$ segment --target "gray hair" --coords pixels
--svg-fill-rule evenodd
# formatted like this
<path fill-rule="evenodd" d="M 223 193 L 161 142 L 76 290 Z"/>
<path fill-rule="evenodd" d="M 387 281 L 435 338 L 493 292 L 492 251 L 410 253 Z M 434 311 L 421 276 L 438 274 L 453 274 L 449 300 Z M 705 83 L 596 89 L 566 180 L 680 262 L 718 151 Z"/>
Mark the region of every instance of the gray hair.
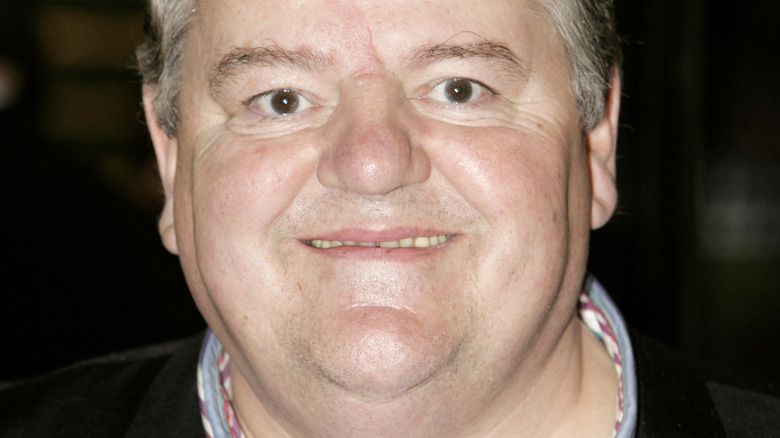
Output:
<path fill-rule="evenodd" d="M 582 126 L 586 131 L 591 130 L 604 115 L 606 96 L 610 87 L 613 67 L 619 66 L 621 59 L 620 42 L 615 25 L 613 0 L 537 0 L 546 16 L 562 40 L 569 64 L 572 92 L 575 97 Z M 196 0 L 150 0 L 145 31 L 148 39 L 136 49 L 138 68 L 144 83 L 155 87 L 155 106 L 159 123 L 169 137 L 175 137 L 179 121 L 178 104 L 182 75 L 182 53 L 186 34 L 194 13 Z"/>
<path fill-rule="evenodd" d="M 147 39 L 136 48 L 138 71 L 142 76 L 144 84 L 155 87 L 154 103 L 158 122 L 170 138 L 175 138 L 179 121 L 178 104 L 182 78 L 182 59 L 185 37 L 195 10 L 195 0 L 150 0 L 144 29 Z"/>
<path fill-rule="evenodd" d="M 569 64 L 572 92 L 575 97 L 582 126 L 587 131 L 592 130 L 604 115 L 606 98 L 611 85 L 613 68 L 619 68 L 622 60 L 621 46 L 615 23 L 614 10 L 614 0 L 541 0 L 541 6 L 562 40 Z"/>

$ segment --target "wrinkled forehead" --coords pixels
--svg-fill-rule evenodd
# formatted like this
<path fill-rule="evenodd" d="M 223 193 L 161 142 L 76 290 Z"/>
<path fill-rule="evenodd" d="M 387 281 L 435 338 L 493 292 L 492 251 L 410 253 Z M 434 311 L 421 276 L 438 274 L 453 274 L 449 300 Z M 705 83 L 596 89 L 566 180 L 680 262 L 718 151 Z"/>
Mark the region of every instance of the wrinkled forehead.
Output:
<path fill-rule="evenodd" d="M 530 55 L 542 39 L 548 50 L 561 53 L 553 30 L 536 0 L 427 0 L 354 0 L 199 0 L 193 18 L 190 36 L 194 41 L 190 48 L 199 52 L 199 58 L 216 61 L 235 48 L 276 46 L 288 49 L 310 47 L 336 61 L 355 63 L 372 61 L 393 62 L 405 57 L 417 47 L 451 42 L 458 43 L 482 40 L 491 41 L 511 47 L 513 51 Z"/>

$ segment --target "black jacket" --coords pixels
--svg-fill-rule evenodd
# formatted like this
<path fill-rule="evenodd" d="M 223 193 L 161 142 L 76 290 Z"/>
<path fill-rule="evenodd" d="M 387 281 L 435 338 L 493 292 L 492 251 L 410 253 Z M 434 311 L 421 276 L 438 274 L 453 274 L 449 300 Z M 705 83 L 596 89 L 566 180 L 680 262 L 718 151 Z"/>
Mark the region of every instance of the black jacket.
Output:
<path fill-rule="evenodd" d="M 77 364 L 25 382 L 0 389 L 0 438 L 20 437 L 32 438 L 45 437 L 206 437 L 201 421 L 196 382 L 197 363 L 203 335 L 181 341 L 155 346 L 132 352 L 112 355 Z"/>
<path fill-rule="evenodd" d="M 637 438 L 649 437 L 780 437 L 780 397 L 768 386 L 751 382 L 741 377 L 718 371 L 701 362 L 695 361 L 638 334 L 631 333 L 638 384 L 638 407 Z"/>
<path fill-rule="evenodd" d="M 204 437 L 196 389 L 196 369 L 202 335 L 190 339 L 84 362 L 26 382 L 0 387 L 0 437 Z M 639 388 L 637 438 L 706 437 L 780 437 L 780 398 L 733 381 L 654 342 L 632 333 Z"/>

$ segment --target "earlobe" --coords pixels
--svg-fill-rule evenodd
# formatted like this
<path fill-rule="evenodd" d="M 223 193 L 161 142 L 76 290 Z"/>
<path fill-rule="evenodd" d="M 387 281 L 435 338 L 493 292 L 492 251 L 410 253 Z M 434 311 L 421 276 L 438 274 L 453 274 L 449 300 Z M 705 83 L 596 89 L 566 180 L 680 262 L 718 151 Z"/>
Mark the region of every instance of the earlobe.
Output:
<path fill-rule="evenodd" d="M 616 151 L 621 87 L 619 70 L 614 66 L 609 92 L 606 101 L 605 113 L 601 121 L 587 135 L 588 150 L 592 189 L 591 222 L 591 228 L 596 229 L 604 225 L 611 217 L 616 207 L 618 198 L 616 184 Z"/>
<path fill-rule="evenodd" d="M 174 188 L 177 153 L 177 142 L 175 138 L 169 137 L 158 121 L 155 106 L 155 88 L 149 85 L 143 85 L 143 101 L 145 117 L 153 144 L 165 197 L 165 203 L 158 224 L 159 232 L 163 243 L 167 250 L 174 254 L 178 254 L 174 216 Z"/>

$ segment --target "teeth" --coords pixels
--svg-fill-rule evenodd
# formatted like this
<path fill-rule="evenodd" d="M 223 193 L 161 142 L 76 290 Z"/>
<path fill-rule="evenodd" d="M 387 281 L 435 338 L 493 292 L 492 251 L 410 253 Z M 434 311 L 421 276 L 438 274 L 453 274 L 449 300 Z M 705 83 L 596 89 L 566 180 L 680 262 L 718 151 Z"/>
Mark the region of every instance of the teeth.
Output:
<path fill-rule="evenodd" d="M 311 246 L 321 249 L 328 249 L 343 246 L 375 247 L 388 248 L 424 248 L 431 247 L 443 244 L 448 241 L 451 237 L 450 235 L 438 235 L 432 236 L 409 237 L 394 241 L 374 242 L 347 241 L 331 240 L 326 240 L 316 239 L 309 242 Z"/>
<path fill-rule="evenodd" d="M 386 242 L 379 242 L 378 246 L 382 248 L 398 248 L 400 245 L 400 241 L 388 241 Z"/>

